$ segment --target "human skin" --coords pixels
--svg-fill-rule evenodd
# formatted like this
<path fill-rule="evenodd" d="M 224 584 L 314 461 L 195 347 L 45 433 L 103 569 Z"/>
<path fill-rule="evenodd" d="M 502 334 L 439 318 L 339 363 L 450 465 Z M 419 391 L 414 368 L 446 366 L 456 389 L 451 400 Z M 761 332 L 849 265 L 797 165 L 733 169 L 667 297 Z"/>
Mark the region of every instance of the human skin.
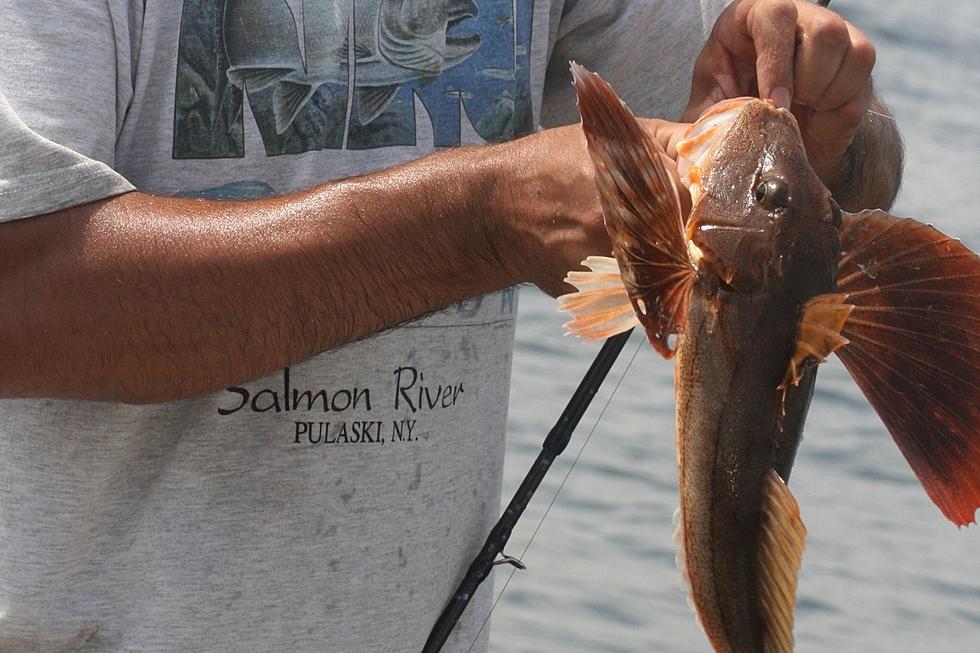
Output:
<path fill-rule="evenodd" d="M 327 184 L 302 193 L 255 201 L 214 201 L 154 196 L 136 192 L 0 226 L 0 396 L 80 398 L 145 403 L 172 400 L 217 390 L 466 298 L 521 283 L 531 282 L 554 294 L 561 290 L 564 273 L 593 251 L 610 249 L 598 208 L 581 129 L 570 125 L 501 145 L 447 151 L 371 175 Z M 667 148 L 680 132 L 680 124 L 646 121 L 653 135 Z"/>
<path fill-rule="evenodd" d="M 871 74 L 875 61 L 875 48 L 865 34 L 831 10 L 806 2 L 787 0 L 737 0 L 720 15 L 696 63 L 688 108 L 682 119 L 692 122 L 709 106 L 723 99 L 749 95 L 772 99 L 779 106 L 792 109 L 799 122 L 809 161 L 843 209 L 854 211 L 865 208 L 889 208 L 900 186 L 903 155 L 900 136 L 884 105 L 874 97 Z"/>
<path fill-rule="evenodd" d="M 158 197 L 136 192 L 0 226 L 0 397 L 60 397 L 147 403 L 167 401 L 218 390 L 457 301 L 518 283 L 533 283 L 553 295 L 567 290 L 562 277 L 588 255 L 610 251 L 580 127 L 551 129 L 507 144 L 447 151 L 365 177 L 323 185 L 301 193 L 263 200 L 232 202 Z M 773 21 L 752 27 L 753 47 L 721 53 L 729 23 L 738 31 L 742 5 L 784 5 L 776 0 L 746 0 L 724 13 L 697 64 L 690 111 L 722 93 L 746 94 L 739 86 L 713 87 L 721 56 L 748 81 L 758 65 L 758 89 L 771 95 L 770 57 L 801 64 L 794 72 L 798 100 L 806 78 L 818 75 L 830 57 L 820 55 L 822 39 L 811 57 L 771 43 L 770 35 L 805 28 Z M 829 178 L 850 171 L 838 186 L 847 189 L 857 177 L 871 179 L 858 200 L 848 200 L 848 207 L 888 205 L 898 187 L 897 175 L 869 173 L 871 167 L 901 170 L 895 130 L 872 130 L 860 141 L 868 154 L 855 164 L 847 152 L 871 114 L 849 135 L 814 111 L 812 142 L 847 143 L 839 157 L 822 162 Z M 643 124 L 672 157 L 683 124 L 652 120 Z M 870 84 L 870 69 L 858 68 L 863 85 Z"/>

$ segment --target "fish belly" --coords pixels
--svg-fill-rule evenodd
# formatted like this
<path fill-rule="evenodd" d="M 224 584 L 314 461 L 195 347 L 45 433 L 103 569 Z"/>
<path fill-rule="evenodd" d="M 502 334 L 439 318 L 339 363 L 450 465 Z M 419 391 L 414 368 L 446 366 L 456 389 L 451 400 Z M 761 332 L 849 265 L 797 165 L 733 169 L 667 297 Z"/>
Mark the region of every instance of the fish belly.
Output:
<path fill-rule="evenodd" d="M 765 482 L 788 442 L 794 453 L 800 432 L 786 433 L 782 419 L 781 394 L 777 388 L 791 352 L 796 330 L 796 313 L 765 297 L 711 296 L 696 285 L 692 295 L 687 324 L 678 348 L 676 374 L 677 404 L 676 429 L 679 468 L 681 551 L 693 603 L 701 623 L 715 650 L 721 653 L 763 653 L 763 622 L 759 594 L 759 545 Z"/>

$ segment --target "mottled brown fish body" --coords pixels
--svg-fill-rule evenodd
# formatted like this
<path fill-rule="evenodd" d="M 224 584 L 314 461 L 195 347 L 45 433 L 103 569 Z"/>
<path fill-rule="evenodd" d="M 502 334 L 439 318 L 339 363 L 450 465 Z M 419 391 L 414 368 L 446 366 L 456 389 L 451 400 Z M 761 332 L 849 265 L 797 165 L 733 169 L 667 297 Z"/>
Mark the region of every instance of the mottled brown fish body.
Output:
<path fill-rule="evenodd" d="M 747 298 L 735 295 L 721 301 L 698 283 L 692 294 L 685 334 L 678 349 L 676 375 L 677 417 L 677 446 L 680 458 L 679 482 L 685 555 L 691 594 L 703 626 L 717 652 L 762 653 L 762 623 L 758 594 L 759 540 L 765 479 L 780 458 L 790 467 L 802 427 L 801 420 L 792 431 L 781 430 L 781 399 L 777 390 L 795 339 L 797 313 L 771 297 Z M 813 374 L 807 387 L 796 389 L 787 401 L 809 403 Z M 794 414 L 805 415 L 806 405 Z"/>
<path fill-rule="evenodd" d="M 683 543 L 693 600 L 704 628 L 717 652 L 762 653 L 764 626 L 759 598 L 759 546 L 764 488 L 768 474 L 775 468 L 786 480 L 802 431 L 802 424 L 812 391 L 813 373 L 786 397 L 789 421 L 783 417 L 783 395 L 778 389 L 795 346 L 801 305 L 812 297 L 833 290 L 838 244 L 828 195 L 806 162 L 792 117 L 761 102 L 744 109 L 717 150 L 714 163 L 703 180 L 703 194 L 689 225 L 689 234 L 704 254 L 700 274 L 692 289 L 684 333 L 680 338 L 676 367 L 677 438 Z M 768 178 L 786 181 L 794 193 L 807 193 L 812 201 L 793 204 L 775 214 L 760 209 L 752 194 Z"/>
<path fill-rule="evenodd" d="M 566 280 L 579 290 L 559 298 L 559 306 L 574 316 L 566 325 L 573 334 L 602 339 L 640 325 L 654 348 L 668 359 L 676 354 L 677 442 L 680 495 L 678 551 L 696 612 L 717 653 L 792 653 L 796 585 L 807 534 L 798 505 L 787 485 L 820 364 L 835 351 L 881 416 L 932 499 L 955 524 L 970 524 L 980 503 L 980 355 L 980 257 L 933 227 L 874 210 L 845 218 L 808 163 L 795 117 L 766 101 L 746 97 L 724 101 L 708 109 L 677 144 L 677 174 L 690 193 L 693 206 L 686 220 L 675 178 L 665 165 L 666 155 L 604 81 L 573 64 L 575 84 L 604 217 L 616 259 L 593 255 L 583 262 L 589 271 L 570 271 Z"/>

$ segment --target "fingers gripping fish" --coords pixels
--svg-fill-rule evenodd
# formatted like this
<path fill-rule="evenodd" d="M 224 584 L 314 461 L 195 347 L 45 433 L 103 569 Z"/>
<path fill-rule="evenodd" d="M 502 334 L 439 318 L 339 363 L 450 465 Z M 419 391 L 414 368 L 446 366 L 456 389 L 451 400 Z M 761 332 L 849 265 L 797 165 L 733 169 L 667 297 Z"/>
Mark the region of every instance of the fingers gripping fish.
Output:
<path fill-rule="evenodd" d="M 835 351 L 885 423 L 932 500 L 958 526 L 973 522 L 980 492 L 980 257 L 930 226 L 877 211 L 843 214 L 809 165 L 794 116 L 765 100 L 742 98 L 717 104 L 692 126 L 678 148 L 678 175 L 693 199 L 689 217 L 682 215 L 680 192 L 663 153 L 604 81 L 573 63 L 573 75 L 603 211 L 615 258 L 592 256 L 566 279 L 580 291 L 559 298 L 560 308 L 573 314 L 568 330 L 587 338 L 605 338 L 640 324 L 654 348 L 668 359 L 675 355 L 676 427 L 680 493 L 678 554 L 697 615 L 715 650 L 726 653 L 792 652 L 796 582 L 806 534 L 798 506 L 787 485 L 814 386 L 817 365 Z"/>

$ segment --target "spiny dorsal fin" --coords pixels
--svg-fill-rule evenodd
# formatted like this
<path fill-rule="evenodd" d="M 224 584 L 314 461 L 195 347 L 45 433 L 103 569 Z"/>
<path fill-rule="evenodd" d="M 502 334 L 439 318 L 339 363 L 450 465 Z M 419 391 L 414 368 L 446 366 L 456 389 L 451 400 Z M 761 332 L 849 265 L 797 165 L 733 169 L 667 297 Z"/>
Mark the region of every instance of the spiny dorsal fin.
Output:
<path fill-rule="evenodd" d="M 908 218 L 898 218 L 881 211 L 865 211 L 844 219 L 840 232 L 841 252 L 837 287 L 848 294 L 848 302 L 855 306 L 841 333 L 850 343 L 837 354 L 883 421 L 931 499 L 951 521 L 960 526 L 973 522 L 980 503 L 980 257 L 958 241 L 925 224 Z"/>
<path fill-rule="evenodd" d="M 675 353 L 667 343 L 670 335 L 680 332 L 686 317 L 688 300 L 695 273 L 688 250 L 678 187 L 664 162 L 667 157 L 660 146 L 644 129 L 607 83 L 598 76 L 573 63 L 572 70 L 582 122 L 595 172 L 596 184 L 606 224 L 627 293 L 652 345 L 667 359 Z"/>
<path fill-rule="evenodd" d="M 759 555 L 759 590 L 763 619 L 763 639 L 766 653 L 791 653 L 793 649 L 793 615 L 796 602 L 797 579 L 806 539 L 806 529 L 801 519 L 797 501 L 776 471 L 770 470 L 763 497 L 763 511 Z"/>
<path fill-rule="evenodd" d="M 569 333 L 588 339 L 604 339 L 633 328 L 639 324 L 622 280 L 616 260 L 610 257 L 591 256 L 581 263 L 590 271 L 570 271 L 564 281 L 576 287 L 579 291 L 558 297 L 558 309 L 572 314 L 573 318 L 564 324 Z"/>
<path fill-rule="evenodd" d="M 795 348 L 782 383 L 778 388 L 785 394 L 791 385 L 796 387 L 808 365 L 823 363 L 830 354 L 849 342 L 841 335 L 841 331 L 854 306 L 843 302 L 847 299 L 847 294 L 822 294 L 812 298 L 804 305 L 799 322 Z"/>

